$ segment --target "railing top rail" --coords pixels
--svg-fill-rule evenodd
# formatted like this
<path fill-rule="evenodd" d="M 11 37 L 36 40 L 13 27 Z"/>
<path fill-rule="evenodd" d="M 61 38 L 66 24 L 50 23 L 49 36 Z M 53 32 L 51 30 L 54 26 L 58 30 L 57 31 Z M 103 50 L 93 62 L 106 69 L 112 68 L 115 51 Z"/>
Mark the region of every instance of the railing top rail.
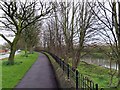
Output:
<path fill-rule="evenodd" d="M 87 88 L 90 88 L 90 90 L 98 90 L 98 84 L 95 84 L 92 80 L 89 79 L 89 78 L 83 75 L 83 74 L 79 73 L 79 71 L 72 68 L 73 67 L 68 64 L 55 55 L 55 54 L 53 54 L 52 53 L 44 50 L 41 50 L 41 52 L 46 52 L 49 53 L 62 68 L 64 72 L 65 71 L 65 69 L 68 69 L 66 71 L 69 71 L 67 72 L 68 73 L 68 76 L 74 77 L 75 80 L 76 81 L 76 88 L 79 88 L 78 82 L 79 83 L 80 80 L 83 80 L 82 83 L 84 85 L 83 88 L 86 88 L 87 87 Z M 61 66 L 60 64 L 62 64 Z M 86 83 L 86 81 L 88 82 Z M 71 75 L 71 74 L 73 74 Z M 73 76 L 72 76 L 73 75 Z M 69 77 L 68 77 L 69 78 Z M 85 86 L 85 87 L 84 87 Z"/>

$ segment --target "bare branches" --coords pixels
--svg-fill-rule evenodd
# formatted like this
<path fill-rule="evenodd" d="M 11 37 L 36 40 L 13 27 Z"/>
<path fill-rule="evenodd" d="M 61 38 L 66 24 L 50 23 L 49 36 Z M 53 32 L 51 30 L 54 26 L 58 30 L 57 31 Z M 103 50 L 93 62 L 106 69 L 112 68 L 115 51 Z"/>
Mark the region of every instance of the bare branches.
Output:
<path fill-rule="evenodd" d="M 2 34 L 0 34 L 0 36 L 4 39 L 11 45 L 12 43 Z"/>
<path fill-rule="evenodd" d="M 119 6 L 119 2 L 118 2 L 115 0 L 114 1 L 113 3 L 112 0 L 111 1 L 111 3 L 109 0 L 107 4 L 104 2 L 99 2 L 99 0 L 97 0 L 97 5 L 98 5 L 97 7 L 99 11 L 99 12 L 97 15 L 96 12 L 90 4 L 89 5 L 91 8 L 93 12 L 97 18 L 102 24 L 101 24 L 97 26 L 102 27 L 104 26 L 104 28 L 102 28 L 98 31 L 98 35 L 100 35 L 103 39 L 108 46 L 109 44 L 109 46 L 111 50 L 111 52 L 108 53 L 111 53 L 112 52 L 112 54 L 115 54 L 110 56 L 117 62 L 119 67 L 120 67 L 120 33 L 119 28 L 120 30 L 119 20 L 120 22 L 119 18 L 120 20 L 119 11 L 120 13 Z M 118 86 L 120 86 L 120 68 L 118 71 Z M 105 5 L 110 5 L 108 6 L 109 8 L 109 9 L 105 7 L 107 6 Z M 99 22 L 97 23 L 99 24 Z"/>
<path fill-rule="evenodd" d="M 35 16 L 36 11 L 36 7 L 34 7 L 38 4 L 35 2 L 27 2 L 27 1 L 24 3 L 20 1 L 19 0 L 19 4 L 20 8 L 18 8 L 18 2 L 13 2 L 7 3 L 9 2 L 4 2 L 1 4 L 1 8 L 7 16 L 6 15 L 5 19 L 16 27 L 16 29 L 17 31 L 19 27 L 18 27 L 18 24 L 22 26 L 19 26 L 22 27 L 22 28 L 21 30 L 33 23 L 37 21 L 39 18 L 41 21 L 41 17 L 43 17 L 49 14 L 52 10 L 52 7 L 51 9 L 50 4 L 46 9 L 43 7 L 43 3 L 41 1 L 40 4 L 41 6 L 40 7 L 41 13 Z M 42 11 L 47 10 L 44 12 Z M 34 16 L 36 17 L 33 17 Z"/>
<path fill-rule="evenodd" d="M 26 28 L 32 24 L 34 24 L 34 23 L 42 20 L 46 18 L 47 18 L 47 16 L 51 15 L 52 8 L 51 5 L 45 6 L 45 8 L 43 2 L 40 3 L 40 5 L 38 5 L 37 0 L 35 0 L 31 2 L 30 2 L 27 0 L 24 2 L 20 0 L 16 1 L 16 0 L 8 2 L 2 1 L 0 1 L 0 8 L 2 11 L 4 15 L 4 16 L 0 18 L 0 21 L 4 27 L 1 28 L 6 28 L 3 30 L 9 29 L 9 31 L 11 31 L 15 33 L 15 39 L 14 37 L 13 42 L 10 42 L 5 36 L 1 34 L 0 36 L 5 40 L 11 45 L 11 51 L 9 59 L 11 65 L 12 64 L 13 64 L 15 52 L 16 51 L 16 47 L 22 33 L 25 29 Z M 37 9 L 38 8 L 40 9 Z"/>

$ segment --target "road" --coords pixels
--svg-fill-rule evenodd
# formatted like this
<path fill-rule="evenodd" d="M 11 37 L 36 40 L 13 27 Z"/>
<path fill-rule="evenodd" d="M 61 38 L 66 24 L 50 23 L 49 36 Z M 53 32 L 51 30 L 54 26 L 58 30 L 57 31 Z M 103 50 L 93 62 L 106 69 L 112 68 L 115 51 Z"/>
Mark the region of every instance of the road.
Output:
<path fill-rule="evenodd" d="M 3 54 L 5 55 L 0 54 L 0 60 L 5 59 L 3 58 L 8 58 L 9 56 L 9 54 Z M 16 52 L 15 55 L 19 54 L 19 52 Z"/>

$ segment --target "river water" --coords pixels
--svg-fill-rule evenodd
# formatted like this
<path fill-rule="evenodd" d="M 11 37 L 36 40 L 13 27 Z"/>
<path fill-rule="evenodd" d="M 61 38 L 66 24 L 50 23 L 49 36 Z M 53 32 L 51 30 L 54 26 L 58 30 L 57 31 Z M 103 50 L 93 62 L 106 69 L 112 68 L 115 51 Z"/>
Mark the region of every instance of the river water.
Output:
<path fill-rule="evenodd" d="M 80 60 L 83 61 L 84 61 L 90 64 L 94 64 L 100 66 L 108 68 L 110 68 L 110 64 L 109 60 L 105 59 L 98 59 L 88 58 L 84 58 Z M 117 69 L 118 71 L 118 65 L 114 62 L 111 63 L 111 68 L 113 69 Z"/>

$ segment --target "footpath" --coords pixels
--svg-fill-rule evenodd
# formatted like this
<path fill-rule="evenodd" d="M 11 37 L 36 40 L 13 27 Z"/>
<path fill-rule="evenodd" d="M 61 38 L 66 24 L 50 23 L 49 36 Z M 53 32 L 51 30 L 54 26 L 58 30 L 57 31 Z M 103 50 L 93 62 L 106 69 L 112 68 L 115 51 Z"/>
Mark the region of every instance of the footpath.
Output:
<path fill-rule="evenodd" d="M 15 88 L 15 89 L 20 88 L 39 88 L 37 89 L 44 88 L 49 88 L 57 90 L 58 89 L 58 85 L 56 80 L 55 75 L 50 62 L 46 56 L 43 54 L 41 52 L 37 60 L 32 66 L 23 78 Z"/>

